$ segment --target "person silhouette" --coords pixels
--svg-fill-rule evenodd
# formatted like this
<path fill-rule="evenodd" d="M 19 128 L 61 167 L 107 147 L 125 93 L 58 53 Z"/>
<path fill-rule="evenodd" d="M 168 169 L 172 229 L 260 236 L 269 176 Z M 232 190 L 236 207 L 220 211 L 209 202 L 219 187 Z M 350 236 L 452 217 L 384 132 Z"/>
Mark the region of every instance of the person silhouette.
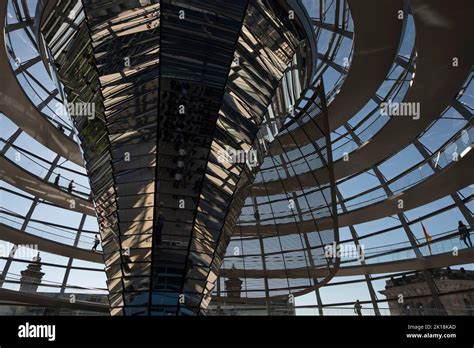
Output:
<path fill-rule="evenodd" d="M 60 176 L 62 175 L 58 174 L 57 173 L 56 179 L 55 177 L 54 184 L 55 186 L 59 186 L 59 184 Z"/>
<path fill-rule="evenodd" d="M 358 298 L 356 302 L 354 305 L 354 311 L 358 316 L 362 316 L 362 306 Z"/>
<path fill-rule="evenodd" d="M 94 243 L 92 247 L 92 251 L 96 251 L 97 246 L 98 246 L 100 241 L 98 237 L 98 234 L 95 235 Z"/>
<path fill-rule="evenodd" d="M 75 186 L 74 185 L 74 180 L 71 180 L 68 186 L 68 189 L 67 189 L 69 193 L 73 193 L 72 192 Z"/>
<path fill-rule="evenodd" d="M 468 248 L 473 246 L 472 242 L 470 238 L 470 234 L 469 230 L 465 224 L 461 221 L 458 221 L 458 229 L 460 237 L 460 240 L 462 240 L 466 246 Z"/>

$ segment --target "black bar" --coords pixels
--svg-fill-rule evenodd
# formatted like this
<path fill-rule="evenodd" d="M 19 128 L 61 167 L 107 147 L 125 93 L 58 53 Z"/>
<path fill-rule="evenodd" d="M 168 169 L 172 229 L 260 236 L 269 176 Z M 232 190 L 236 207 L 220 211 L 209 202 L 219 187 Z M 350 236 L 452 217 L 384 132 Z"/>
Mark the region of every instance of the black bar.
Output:
<path fill-rule="evenodd" d="M 426 345 L 432 346 L 439 344 L 454 346 L 462 345 L 472 347 L 474 343 L 472 332 L 474 327 L 474 317 L 461 316 L 451 317 L 429 316 L 411 317 L 313 317 L 307 316 L 283 317 L 100 317 L 0 317 L 0 346 L 3 348 L 17 345 L 26 346 L 30 344 L 63 345 L 88 345 L 129 344 L 133 347 L 140 347 L 150 343 L 155 347 L 165 344 L 207 345 L 218 345 L 237 344 L 244 347 L 250 344 L 284 344 L 290 347 L 307 344 L 313 347 L 323 343 L 330 344 L 357 344 L 366 345 L 375 344 L 382 346 L 393 344 Z M 18 338 L 20 325 L 34 325 L 55 325 L 55 334 L 54 341 L 49 341 L 47 337 L 41 338 Z M 439 338 L 429 337 L 409 338 L 406 334 L 414 334 L 423 336 L 427 334 L 456 334 L 453 338 L 443 337 Z"/>

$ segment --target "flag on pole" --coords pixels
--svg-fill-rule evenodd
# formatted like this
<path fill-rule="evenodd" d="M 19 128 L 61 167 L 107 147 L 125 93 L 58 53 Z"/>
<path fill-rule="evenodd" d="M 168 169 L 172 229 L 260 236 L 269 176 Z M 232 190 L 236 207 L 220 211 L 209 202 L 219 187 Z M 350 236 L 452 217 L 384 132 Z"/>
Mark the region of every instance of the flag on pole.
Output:
<path fill-rule="evenodd" d="M 431 242 L 431 237 L 427 231 L 423 223 L 421 222 L 422 229 L 425 237 L 425 239 L 427 243 Z M 429 248 L 430 255 L 432 255 L 432 251 L 431 246 L 432 245 L 428 244 L 428 248 Z"/>

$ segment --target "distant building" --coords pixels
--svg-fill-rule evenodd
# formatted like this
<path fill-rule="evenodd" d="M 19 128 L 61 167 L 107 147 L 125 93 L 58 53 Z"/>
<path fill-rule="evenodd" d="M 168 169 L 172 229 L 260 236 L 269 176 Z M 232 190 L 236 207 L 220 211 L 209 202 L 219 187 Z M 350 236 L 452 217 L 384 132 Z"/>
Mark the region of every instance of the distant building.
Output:
<path fill-rule="evenodd" d="M 42 268 L 41 259 L 38 252 L 38 255 L 33 258 L 32 262 L 28 264 L 26 269 L 20 272 L 21 274 L 19 292 L 36 293 L 43 296 L 60 297 L 61 294 L 64 298 L 74 295 L 76 301 L 94 302 L 108 304 L 108 299 L 106 294 L 73 293 L 60 294 L 55 292 L 37 292 L 38 288 L 41 284 L 44 273 L 40 271 Z M 59 307 L 52 308 L 48 307 L 37 306 L 29 304 L 20 304 L 11 302 L 11 305 L 7 304 L 0 306 L 0 315 L 41 315 L 39 316 L 64 315 L 68 316 L 75 315 L 108 315 L 108 313 L 94 312 L 85 311 L 80 309 L 75 309 Z M 8 303 L 8 301 L 3 302 Z"/>
<path fill-rule="evenodd" d="M 242 286 L 243 282 L 240 278 L 234 277 L 229 277 L 225 282 L 225 289 L 229 302 L 221 301 L 211 302 L 208 308 L 207 315 L 230 316 L 260 315 L 264 316 L 271 315 L 296 315 L 294 304 L 294 301 L 292 302 L 287 299 L 269 301 L 264 299 L 251 299 L 247 302 L 246 298 L 241 297 L 242 293 Z M 233 265 L 231 270 L 235 270 L 235 266 Z"/>
<path fill-rule="evenodd" d="M 42 266 L 40 262 L 41 262 L 40 253 L 38 252 L 37 256 L 33 258 L 32 262 L 28 265 L 26 270 L 21 271 L 20 287 L 19 291 L 30 292 L 36 292 L 40 283 L 42 278 L 43 278 L 44 274 L 41 270 Z"/>
<path fill-rule="evenodd" d="M 427 284 L 424 279 L 423 273 L 419 272 L 416 274 L 394 278 L 387 280 L 385 290 L 379 291 L 389 299 L 388 303 L 391 315 L 434 315 L 438 314 L 432 298 Z M 432 273 L 434 282 L 439 290 L 440 295 L 440 299 L 448 315 L 474 315 L 474 271 L 467 271 L 462 268 L 458 270 L 452 270 L 448 267 L 447 269 L 434 270 Z M 403 295 L 403 302 L 399 301 L 400 295 Z"/>

